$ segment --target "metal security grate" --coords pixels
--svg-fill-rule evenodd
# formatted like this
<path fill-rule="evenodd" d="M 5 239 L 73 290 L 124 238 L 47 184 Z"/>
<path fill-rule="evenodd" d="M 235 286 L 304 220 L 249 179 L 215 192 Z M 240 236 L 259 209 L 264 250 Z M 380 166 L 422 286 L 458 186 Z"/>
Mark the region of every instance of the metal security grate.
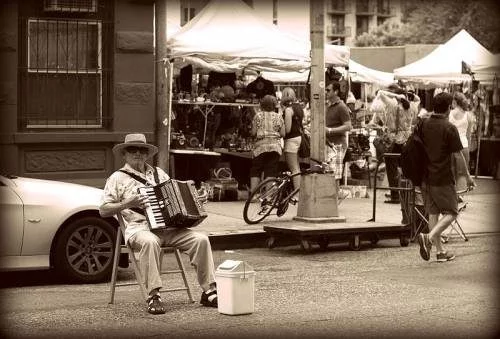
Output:
<path fill-rule="evenodd" d="M 45 19 L 28 19 L 27 60 L 27 71 L 24 81 L 24 86 L 26 102 L 24 117 L 27 127 L 43 127 L 47 128 L 68 127 L 102 127 L 102 93 L 103 89 L 102 54 L 102 27 L 100 21 L 83 20 Z"/>

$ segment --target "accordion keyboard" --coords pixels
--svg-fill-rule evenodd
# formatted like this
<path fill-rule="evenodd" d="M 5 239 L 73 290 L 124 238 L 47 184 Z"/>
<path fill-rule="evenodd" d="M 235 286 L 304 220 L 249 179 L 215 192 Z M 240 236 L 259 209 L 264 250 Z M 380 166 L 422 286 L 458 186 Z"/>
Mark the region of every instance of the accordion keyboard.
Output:
<path fill-rule="evenodd" d="M 165 202 L 156 198 L 156 195 L 153 187 L 143 187 L 139 189 L 140 193 L 148 197 L 149 206 L 145 209 L 147 218 L 151 228 L 153 229 L 164 228 L 167 226 L 163 217 L 162 211 L 165 207 Z"/>

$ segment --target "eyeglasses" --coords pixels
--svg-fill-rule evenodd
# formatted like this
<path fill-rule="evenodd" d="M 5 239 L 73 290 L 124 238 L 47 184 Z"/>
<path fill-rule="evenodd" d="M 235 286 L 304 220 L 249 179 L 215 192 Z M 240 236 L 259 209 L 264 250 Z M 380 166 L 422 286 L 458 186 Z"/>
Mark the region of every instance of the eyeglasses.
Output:
<path fill-rule="evenodd" d="M 130 146 L 125 148 L 125 151 L 129 153 L 133 153 L 140 152 L 142 154 L 148 154 L 148 152 L 149 152 L 147 148 L 134 146 Z"/>

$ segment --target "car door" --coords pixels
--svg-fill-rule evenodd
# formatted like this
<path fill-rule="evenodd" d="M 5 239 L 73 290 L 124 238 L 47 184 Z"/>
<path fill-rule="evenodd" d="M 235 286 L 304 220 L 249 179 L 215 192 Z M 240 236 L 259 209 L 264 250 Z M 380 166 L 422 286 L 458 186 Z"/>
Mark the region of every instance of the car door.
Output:
<path fill-rule="evenodd" d="M 15 193 L 13 184 L 9 184 L 8 179 L 2 177 L 0 181 L 0 256 L 19 256 L 21 253 L 24 229 L 23 204 L 19 196 Z"/>

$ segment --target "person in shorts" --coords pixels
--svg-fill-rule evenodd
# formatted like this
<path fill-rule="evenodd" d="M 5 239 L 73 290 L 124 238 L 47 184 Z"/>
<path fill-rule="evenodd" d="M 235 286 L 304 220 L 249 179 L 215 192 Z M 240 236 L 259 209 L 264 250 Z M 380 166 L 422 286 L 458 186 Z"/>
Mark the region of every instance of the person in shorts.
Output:
<path fill-rule="evenodd" d="M 253 118 L 251 134 L 255 137 L 254 147 L 252 151 L 253 155 L 252 164 L 250 170 L 250 175 L 251 193 L 255 189 L 260 182 L 262 173 L 265 178 L 276 177 L 278 173 L 279 160 L 282 153 L 282 139 L 285 135 L 285 125 L 282 115 L 276 112 L 275 109 L 278 103 L 276 97 L 269 95 L 265 95 L 260 102 L 260 109 Z"/>
<path fill-rule="evenodd" d="M 331 164 L 332 169 L 334 170 L 336 179 L 341 179 L 344 162 L 344 158 L 347 148 L 347 134 L 352 128 L 352 126 L 349 109 L 340 97 L 340 83 L 334 80 L 325 87 L 325 95 L 327 102 L 327 106 L 325 114 L 326 149 L 326 161 Z"/>
<path fill-rule="evenodd" d="M 459 156 L 465 164 L 462 152 L 463 147 L 456 127 L 448 120 L 453 97 L 448 93 L 443 92 L 435 96 L 433 101 L 434 113 L 423 122 L 423 140 L 428 158 L 427 172 L 421 187 L 425 208 L 429 216 L 429 234 L 420 233 L 418 237 L 421 257 L 425 260 L 429 261 L 432 245 L 436 247 L 436 255 L 437 261 L 442 262 L 453 260 L 456 255 L 444 249 L 440 239 L 442 232 L 448 228 L 458 215 L 458 201 L 455 186 L 455 179 L 452 172 L 452 156 Z M 466 178 L 468 188 L 475 186 L 474 182 L 467 169 Z"/>
<path fill-rule="evenodd" d="M 296 174 L 300 172 L 300 168 L 298 152 L 301 142 L 301 132 L 303 129 L 302 123 L 304 116 L 304 112 L 301 104 L 296 99 L 295 91 L 291 87 L 286 87 L 283 91 L 281 102 L 283 109 L 283 117 L 285 125 L 284 150 L 285 158 L 288 168 L 292 174 Z M 293 176 L 293 185 L 295 189 L 300 188 L 300 176 Z"/>

